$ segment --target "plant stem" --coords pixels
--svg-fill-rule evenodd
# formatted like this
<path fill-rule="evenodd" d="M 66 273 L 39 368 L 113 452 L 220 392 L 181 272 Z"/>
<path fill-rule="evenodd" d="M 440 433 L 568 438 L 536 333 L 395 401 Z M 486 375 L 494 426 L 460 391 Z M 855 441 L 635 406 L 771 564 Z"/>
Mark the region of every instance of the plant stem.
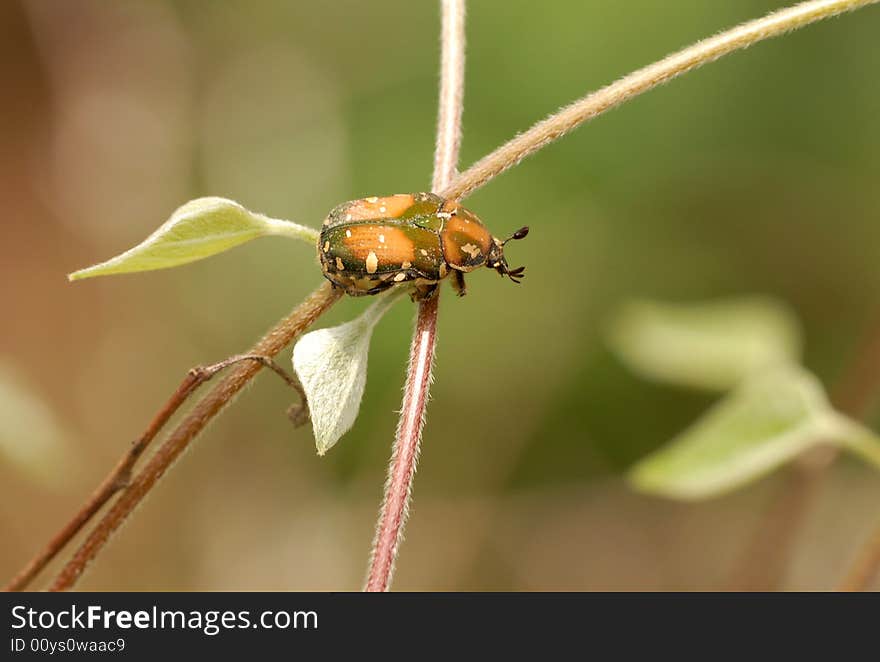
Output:
<path fill-rule="evenodd" d="M 438 114 L 434 166 L 432 182 L 432 191 L 440 191 L 446 188 L 456 175 L 461 141 L 464 85 L 465 43 L 465 0 L 442 0 L 441 67 Z"/>
<path fill-rule="evenodd" d="M 155 416 L 140 438 L 135 441 L 113 469 L 74 516 L 24 568 L 5 587 L 5 591 L 22 591 L 116 493 L 130 484 L 132 469 L 154 438 L 172 416 L 199 387 L 228 366 L 241 361 L 257 361 L 283 378 L 288 384 L 299 392 L 304 404 L 305 398 L 300 385 L 275 363 L 265 357 L 244 355 L 231 357 L 213 365 L 196 367 L 190 370 L 171 397 Z"/>
<path fill-rule="evenodd" d="M 390 588 L 396 560 L 409 510 L 414 475 L 420 451 L 420 445 L 431 381 L 436 341 L 436 326 L 440 291 L 420 304 L 411 348 L 400 418 L 393 447 L 384 494 L 371 553 L 366 591 L 386 591 Z M 437 191 L 446 188 L 455 175 L 461 138 L 461 120 L 463 109 L 465 26 L 465 0 L 441 0 L 442 16 L 441 47 L 441 74 L 436 145 L 432 190 Z"/>
<path fill-rule="evenodd" d="M 400 420 L 394 444 L 370 561 L 370 568 L 365 591 L 387 591 L 390 587 L 396 559 L 409 510 L 413 479 L 420 451 L 420 442 L 431 380 L 436 338 L 436 325 L 439 297 L 435 295 L 420 304 L 411 350 Z"/>
<path fill-rule="evenodd" d="M 124 489 L 121 495 L 92 531 L 57 577 L 49 590 L 55 591 L 67 590 L 73 587 L 87 566 L 103 548 L 111 536 L 127 518 L 181 454 L 206 426 L 264 366 L 260 361 L 247 361 L 236 365 L 193 409 L 173 431 L 147 464 Z M 300 335 L 342 295 L 326 281 L 266 334 L 249 350 L 248 355 L 273 357 Z"/>
<path fill-rule="evenodd" d="M 441 195 L 451 198 L 463 198 L 543 147 L 585 122 L 631 99 L 680 75 L 737 50 L 743 49 L 763 40 L 778 36 L 817 21 L 872 4 L 880 0 L 812 0 L 768 14 L 764 17 L 748 22 L 697 43 L 630 74 L 605 87 L 578 100 L 532 126 L 480 160 L 455 178 L 448 187 L 443 187 Z"/>
<path fill-rule="evenodd" d="M 152 440 L 169 419 L 198 387 L 202 383 L 195 371 L 190 371 L 164 406 L 156 415 L 142 436 L 136 440 L 110 473 L 76 514 L 49 542 L 44 549 L 27 564 L 5 587 L 5 591 L 20 591 L 25 589 L 30 583 L 104 505 L 112 496 L 129 484 L 132 468 Z"/>

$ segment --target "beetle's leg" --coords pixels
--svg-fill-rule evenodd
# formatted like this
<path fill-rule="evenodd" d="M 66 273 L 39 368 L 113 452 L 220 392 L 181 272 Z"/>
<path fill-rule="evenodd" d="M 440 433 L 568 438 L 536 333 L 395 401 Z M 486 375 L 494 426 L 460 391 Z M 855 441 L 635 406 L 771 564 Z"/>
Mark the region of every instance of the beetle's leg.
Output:
<path fill-rule="evenodd" d="M 438 282 L 421 282 L 416 284 L 411 293 L 411 300 L 415 302 L 420 302 L 429 299 L 436 294 L 438 287 Z"/>
<path fill-rule="evenodd" d="M 453 270 L 452 275 L 452 285 L 458 296 L 462 297 L 466 295 L 466 288 L 464 276 L 463 272 L 457 270 Z"/>
<path fill-rule="evenodd" d="M 395 284 L 395 283 L 389 281 L 387 282 L 383 282 L 377 285 L 377 286 L 365 291 L 359 291 L 358 296 L 367 295 L 373 295 L 378 294 L 387 290 Z"/>

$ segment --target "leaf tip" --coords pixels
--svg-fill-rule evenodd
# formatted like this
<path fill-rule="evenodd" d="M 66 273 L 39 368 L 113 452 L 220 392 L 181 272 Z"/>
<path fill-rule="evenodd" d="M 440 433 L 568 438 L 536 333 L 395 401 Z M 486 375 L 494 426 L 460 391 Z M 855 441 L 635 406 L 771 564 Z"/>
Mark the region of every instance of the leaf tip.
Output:
<path fill-rule="evenodd" d="M 73 282 L 87 278 L 89 277 L 88 269 L 82 269 L 69 273 L 66 277 L 69 282 Z"/>

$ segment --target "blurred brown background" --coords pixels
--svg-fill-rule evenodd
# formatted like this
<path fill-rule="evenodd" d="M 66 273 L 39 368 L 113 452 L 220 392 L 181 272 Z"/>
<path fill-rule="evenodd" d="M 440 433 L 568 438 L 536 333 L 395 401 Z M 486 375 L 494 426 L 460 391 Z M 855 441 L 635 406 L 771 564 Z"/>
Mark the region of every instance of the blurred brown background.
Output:
<path fill-rule="evenodd" d="M 727 497 L 689 506 L 633 494 L 620 478 L 621 470 L 696 419 L 711 397 L 641 381 L 626 371 L 600 341 L 601 322 L 615 305 L 634 295 L 685 301 L 745 293 L 775 294 L 793 304 L 805 324 L 806 364 L 832 386 L 880 306 L 880 38 L 880 9 L 870 8 L 752 48 L 658 89 L 551 146 L 474 195 L 468 203 L 499 236 L 528 223 L 533 234 L 510 249 L 511 263 L 528 265 L 528 279 L 518 288 L 486 271 L 471 276 L 467 298 L 442 297 L 437 369 L 414 502 L 395 589 L 707 589 L 723 585 L 762 512 L 778 495 L 779 475 Z M 153 0 L 10 1 L 0 4 L 2 268 L 0 451 L 0 575 L 11 576 L 77 508 L 190 368 L 239 352 L 322 280 L 311 248 L 281 239 L 263 239 L 215 258 L 174 270 L 68 284 L 64 275 L 138 243 L 184 201 L 202 195 L 228 196 L 257 211 L 317 226 L 332 205 L 356 197 L 426 189 L 431 178 L 438 60 L 436 2 L 333 2 Z M 358 589 L 362 582 L 395 422 L 413 313 L 409 304 L 394 308 L 374 334 L 366 394 L 358 424 L 324 459 L 315 455 L 310 430 L 294 430 L 283 415 L 292 393 L 276 378 L 264 375 L 203 436 L 108 547 L 80 585 L 84 589 Z M 471 2 L 462 164 L 475 160 L 553 109 L 677 48 L 785 4 L 761 0 L 534 2 Z M 832 588 L 879 515 L 880 479 L 867 468 L 845 458 L 833 468 L 800 536 L 785 588 Z M 346 299 L 321 324 L 351 319 L 366 302 Z"/>

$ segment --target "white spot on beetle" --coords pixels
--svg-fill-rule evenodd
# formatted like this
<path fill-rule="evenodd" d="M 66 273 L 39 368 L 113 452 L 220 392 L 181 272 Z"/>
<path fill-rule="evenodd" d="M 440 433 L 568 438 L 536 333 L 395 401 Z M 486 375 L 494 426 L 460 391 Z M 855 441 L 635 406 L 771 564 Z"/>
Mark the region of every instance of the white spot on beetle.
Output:
<path fill-rule="evenodd" d="M 411 262 L 407 261 L 405 261 L 401 264 L 401 268 L 403 269 L 407 269 L 411 267 L 412 266 Z"/>
<path fill-rule="evenodd" d="M 378 197 L 376 196 L 371 196 L 364 199 L 369 203 L 375 203 L 378 201 Z"/>
<path fill-rule="evenodd" d="M 347 221 L 351 221 L 353 217 L 352 218 L 352 213 L 351 215 L 350 213 L 346 215 L 345 220 Z"/>
<path fill-rule="evenodd" d="M 343 271 L 345 267 L 340 257 L 336 257 L 336 266 L 339 271 Z"/>
<path fill-rule="evenodd" d="M 403 272 L 401 272 L 395 275 L 393 280 L 396 282 L 400 282 L 406 279 L 407 275 Z"/>
<path fill-rule="evenodd" d="M 423 256 L 428 256 L 428 254 L 427 250 L 423 249 L 420 250 L 420 251 Z"/>
<path fill-rule="evenodd" d="M 442 263 L 440 266 L 439 271 L 440 278 L 442 278 L 446 276 L 447 272 L 447 268 L 446 263 Z"/>
<path fill-rule="evenodd" d="M 461 246 L 461 250 L 470 255 L 472 259 L 477 258 L 481 253 L 480 249 L 476 246 L 470 243 Z"/>
<path fill-rule="evenodd" d="M 381 243 L 385 243 L 385 238 L 384 234 L 379 234 L 378 237 L 378 241 Z"/>
<path fill-rule="evenodd" d="M 346 237 L 349 238 L 353 235 L 352 234 L 351 230 L 346 230 Z"/>
<path fill-rule="evenodd" d="M 385 213 L 387 210 L 388 209 L 384 206 L 380 206 L 379 211 L 381 213 Z"/>
<path fill-rule="evenodd" d="M 365 263 L 367 273 L 373 274 L 377 271 L 378 263 L 378 259 L 375 253 L 371 251 L 366 258 Z"/>
<path fill-rule="evenodd" d="M 329 239 L 327 242 L 326 240 L 323 246 L 323 252 L 328 252 L 330 247 L 330 244 Z"/>

